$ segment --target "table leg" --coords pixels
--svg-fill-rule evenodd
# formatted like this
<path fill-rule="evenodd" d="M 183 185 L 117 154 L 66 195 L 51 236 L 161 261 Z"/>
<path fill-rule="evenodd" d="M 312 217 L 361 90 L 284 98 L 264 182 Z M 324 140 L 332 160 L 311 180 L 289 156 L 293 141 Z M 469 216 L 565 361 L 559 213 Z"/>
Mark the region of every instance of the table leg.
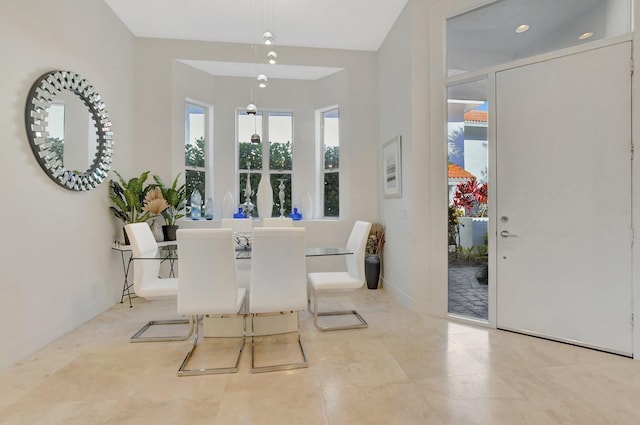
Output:
<path fill-rule="evenodd" d="M 121 251 L 121 257 L 123 269 L 124 277 L 123 289 L 122 291 L 120 304 L 121 302 L 122 304 L 126 293 L 129 301 L 130 307 L 132 309 L 132 301 L 131 303 L 132 296 L 130 291 L 131 285 L 128 281 L 128 276 L 130 268 L 132 261 L 132 254 L 130 254 L 128 259 L 129 260 L 125 261 L 125 256 L 124 251 Z"/>

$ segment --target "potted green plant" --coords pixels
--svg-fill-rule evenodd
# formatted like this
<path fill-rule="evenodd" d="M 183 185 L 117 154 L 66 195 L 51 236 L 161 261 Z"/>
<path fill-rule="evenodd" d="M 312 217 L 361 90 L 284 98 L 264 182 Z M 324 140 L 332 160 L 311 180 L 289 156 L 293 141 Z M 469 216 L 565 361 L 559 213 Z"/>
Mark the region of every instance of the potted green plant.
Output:
<path fill-rule="evenodd" d="M 381 260 L 380 256 L 385 242 L 385 226 L 380 223 L 373 223 L 370 230 L 366 244 L 365 267 L 365 281 L 366 279 L 368 289 L 377 289 L 379 283 L 381 268 Z"/>
<path fill-rule="evenodd" d="M 159 176 L 155 175 L 153 177 L 162 194 L 163 198 L 167 201 L 168 207 L 162 211 L 162 215 L 165 221 L 165 225 L 163 227 L 164 240 L 176 240 L 176 232 L 178 228 L 176 221 L 186 215 L 181 212 L 185 209 L 186 195 L 186 184 L 182 184 L 178 186 L 178 181 L 181 173 L 179 173 L 174 180 L 171 186 L 166 185 Z"/>
<path fill-rule="evenodd" d="M 126 181 L 118 172 L 114 170 L 114 174 L 118 177 L 118 180 L 111 180 L 109 187 L 109 197 L 113 204 L 110 208 L 116 218 L 122 221 L 124 225 L 131 223 L 145 222 L 150 218 L 151 213 L 143 209 L 145 196 L 151 186 L 145 185 L 150 171 L 145 171 L 138 176 Z M 123 228 L 125 244 L 129 244 L 128 238 Z"/>

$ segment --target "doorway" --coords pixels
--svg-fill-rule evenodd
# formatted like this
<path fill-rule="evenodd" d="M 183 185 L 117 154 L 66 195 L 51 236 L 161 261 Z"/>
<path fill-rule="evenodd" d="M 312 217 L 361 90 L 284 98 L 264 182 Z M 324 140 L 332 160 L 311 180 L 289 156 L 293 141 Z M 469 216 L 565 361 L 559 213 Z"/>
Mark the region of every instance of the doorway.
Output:
<path fill-rule="evenodd" d="M 631 41 L 496 72 L 496 228 L 497 234 L 496 251 L 497 327 L 627 355 L 632 355 L 632 326 L 631 125 Z"/>
<path fill-rule="evenodd" d="M 488 123 L 487 78 L 482 78 L 477 80 L 448 86 L 448 121 L 447 126 L 448 180 L 448 313 L 473 319 L 487 321 L 489 304 L 488 294 L 489 266 L 488 233 L 489 229 L 488 204 L 488 159 L 489 155 L 488 140 Z"/>

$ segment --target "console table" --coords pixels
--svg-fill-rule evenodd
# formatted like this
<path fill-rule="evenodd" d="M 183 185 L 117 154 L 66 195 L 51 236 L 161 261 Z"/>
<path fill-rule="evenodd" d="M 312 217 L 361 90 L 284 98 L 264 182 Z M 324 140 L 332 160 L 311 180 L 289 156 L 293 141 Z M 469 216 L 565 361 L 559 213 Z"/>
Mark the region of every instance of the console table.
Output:
<path fill-rule="evenodd" d="M 130 267 L 133 260 L 132 248 L 131 245 L 125 245 L 117 241 L 111 246 L 112 250 L 118 251 L 121 256 L 124 278 L 123 286 L 120 303 L 123 303 L 125 296 L 128 298 L 130 309 L 132 306 L 132 298 L 138 297 L 130 291 L 134 283 L 129 283 L 128 279 Z M 163 252 L 167 253 L 164 258 L 158 258 L 156 259 L 170 261 L 171 266 L 170 277 L 174 277 L 173 265 L 176 258 L 174 251 L 177 249 L 176 241 L 165 241 L 157 243 Z"/>

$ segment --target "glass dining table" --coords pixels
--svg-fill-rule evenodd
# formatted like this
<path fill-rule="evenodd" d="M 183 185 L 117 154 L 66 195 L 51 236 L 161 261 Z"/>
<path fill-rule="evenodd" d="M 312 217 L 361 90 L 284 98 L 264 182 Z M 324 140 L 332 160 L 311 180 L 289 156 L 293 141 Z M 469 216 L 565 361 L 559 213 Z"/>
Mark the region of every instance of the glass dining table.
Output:
<path fill-rule="evenodd" d="M 137 257 L 133 255 L 131 245 L 115 244 L 111 248 L 121 253 L 124 278 L 123 289 L 120 302 L 123 303 L 127 297 L 131 308 L 132 306 L 132 298 L 136 297 L 131 290 L 133 284 L 128 280 L 131 263 L 135 260 L 142 260 L 168 262 L 169 266 L 168 277 L 175 277 L 175 273 L 174 269 L 175 263 L 178 259 L 178 244 L 174 241 L 158 242 L 158 249 L 154 256 Z M 317 257 L 347 255 L 353 254 L 353 252 L 344 247 L 309 247 L 305 249 L 305 257 Z M 242 240 L 235 236 L 236 244 L 236 259 L 241 260 L 250 260 L 252 251 L 249 238 Z M 125 254 L 128 254 L 128 259 L 125 258 Z"/>

